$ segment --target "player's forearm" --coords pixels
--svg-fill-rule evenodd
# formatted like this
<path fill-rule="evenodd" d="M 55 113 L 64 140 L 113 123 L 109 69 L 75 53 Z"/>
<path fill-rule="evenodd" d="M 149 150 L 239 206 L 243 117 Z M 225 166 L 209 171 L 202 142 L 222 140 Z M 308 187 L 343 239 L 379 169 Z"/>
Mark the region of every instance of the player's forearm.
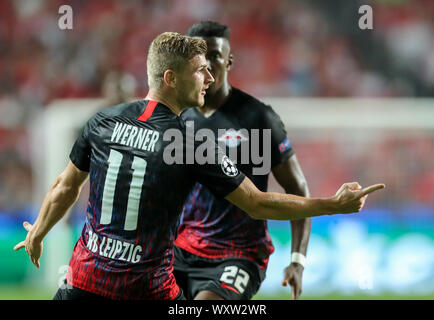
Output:
<path fill-rule="evenodd" d="M 58 178 L 48 192 L 44 200 L 37 218 L 31 231 L 31 241 L 42 241 L 47 234 L 58 221 L 66 214 L 73 204 L 77 201 L 80 190 L 81 189 L 65 185 L 60 178 Z"/>
<path fill-rule="evenodd" d="M 295 220 L 335 213 L 337 207 L 335 198 L 307 198 L 290 194 L 270 193 L 262 193 L 262 194 L 257 201 L 256 208 L 253 218 L 260 219 L 285 220 Z"/>
<path fill-rule="evenodd" d="M 310 236 L 311 226 L 311 218 L 305 218 L 303 219 L 295 220 L 291 220 L 291 252 L 298 252 L 306 255 Z"/>
<path fill-rule="evenodd" d="M 290 220 L 291 228 L 291 252 L 297 252 L 306 255 L 310 236 L 311 226 L 311 217 L 295 220 Z M 285 188 L 286 194 L 291 194 L 298 195 L 304 197 L 310 197 L 310 193 L 306 182 L 303 178 L 302 183 L 297 184 L 297 186 L 290 189 Z"/>

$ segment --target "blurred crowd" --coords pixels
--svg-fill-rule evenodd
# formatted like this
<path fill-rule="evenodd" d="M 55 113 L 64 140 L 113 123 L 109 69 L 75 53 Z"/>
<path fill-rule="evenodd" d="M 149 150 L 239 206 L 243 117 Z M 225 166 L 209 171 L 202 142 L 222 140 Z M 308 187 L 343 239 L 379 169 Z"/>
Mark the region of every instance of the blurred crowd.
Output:
<path fill-rule="evenodd" d="M 326 197 L 332 195 L 341 185 L 345 181 L 358 181 L 363 187 L 376 183 L 383 182 L 387 185 L 383 194 L 378 193 L 371 196 L 367 203 L 367 207 L 383 208 L 397 214 L 401 213 L 405 219 L 412 215 L 415 219 L 420 213 L 430 211 L 434 214 L 434 164 L 432 160 L 434 156 L 434 132 L 429 133 L 425 131 L 413 130 L 404 135 L 402 131 L 385 130 L 371 137 L 364 137 L 363 131 L 349 136 L 343 128 L 342 132 L 322 130 L 316 133 L 315 139 L 306 139 L 302 137 L 308 135 L 306 130 L 295 132 L 289 128 L 289 136 L 292 132 L 292 143 L 298 159 L 303 169 L 312 195 L 319 197 Z"/>
<path fill-rule="evenodd" d="M 358 25 L 358 7 L 363 4 L 357 1 L 283 0 L 247 0 L 240 1 L 226 0 L 203 1 L 199 0 L 130 0 L 126 1 L 112 0 L 0 0 L 0 209 L 19 206 L 30 201 L 32 175 L 27 126 L 32 117 L 54 100 L 60 98 L 105 97 L 108 105 L 147 93 L 146 50 L 152 39 L 164 30 L 185 33 L 190 25 L 201 20 L 215 20 L 231 26 L 231 45 L 235 60 L 229 77 L 232 84 L 256 96 L 309 97 L 434 97 L 434 4 L 433 0 L 367 1 L 373 8 L 374 30 L 359 30 Z M 68 3 L 73 9 L 73 30 L 62 30 L 58 27 L 59 7 Z M 432 143 L 426 143 L 425 156 L 433 156 Z M 340 177 L 344 173 L 334 172 L 333 177 Z M 304 164 L 305 171 L 315 170 Z"/>

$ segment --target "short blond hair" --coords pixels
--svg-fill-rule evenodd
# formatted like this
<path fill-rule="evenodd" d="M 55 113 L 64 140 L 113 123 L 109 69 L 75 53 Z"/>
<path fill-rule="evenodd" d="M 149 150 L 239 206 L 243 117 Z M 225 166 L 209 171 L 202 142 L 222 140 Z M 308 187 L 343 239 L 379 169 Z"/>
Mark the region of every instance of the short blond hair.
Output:
<path fill-rule="evenodd" d="M 175 32 L 164 32 L 156 37 L 152 42 L 149 48 L 147 60 L 147 71 L 149 88 L 157 89 L 161 87 L 165 71 L 169 69 L 177 72 L 181 71 L 183 66 L 192 58 L 199 54 L 205 54 L 207 50 L 206 42 L 202 39 L 185 36 Z"/>

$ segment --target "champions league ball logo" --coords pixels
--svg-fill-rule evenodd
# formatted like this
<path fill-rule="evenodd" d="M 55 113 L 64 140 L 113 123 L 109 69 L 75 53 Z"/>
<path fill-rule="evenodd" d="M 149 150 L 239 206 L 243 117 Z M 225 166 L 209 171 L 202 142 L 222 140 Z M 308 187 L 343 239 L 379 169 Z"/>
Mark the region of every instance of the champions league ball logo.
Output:
<path fill-rule="evenodd" d="M 238 170 L 237 168 L 230 159 L 226 156 L 225 155 L 222 159 L 221 167 L 224 173 L 228 176 L 233 177 L 237 175 L 238 174 Z"/>

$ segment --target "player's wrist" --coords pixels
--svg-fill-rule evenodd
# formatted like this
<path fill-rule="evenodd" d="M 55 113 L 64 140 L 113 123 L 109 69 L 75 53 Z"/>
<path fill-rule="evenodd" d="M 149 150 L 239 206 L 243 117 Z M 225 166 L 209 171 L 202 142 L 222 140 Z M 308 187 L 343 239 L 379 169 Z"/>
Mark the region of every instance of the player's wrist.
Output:
<path fill-rule="evenodd" d="M 304 268 L 306 264 L 306 258 L 304 254 L 297 252 L 292 252 L 291 257 L 291 264 L 298 265 L 296 266 L 301 266 L 304 270 Z"/>
<path fill-rule="evenodd" d="M 42 242 L 44 237 L 45 236 L 38 232 L 39 229 L 34 225 L 30 231 L 29 230 L 28 241 L 32 244 L 37 244 Z"/>
<path fill-rule="evenodd" d="M 339 213 L 340 206 L 340 202 L 338 198 L 335 196 L 327 198 L 323 199 L 321 199 L 321 204 L 323 208 L 324 213 L 328 215 L 332 215 L 338 213 Z"/>
<path fill-rule="evenodd" d="M 296 262 L 291 262 L 290 266 L 298 272 L 303 272 L 304 270 L 304 266 L 303 266 L 300 264 Z"/>

